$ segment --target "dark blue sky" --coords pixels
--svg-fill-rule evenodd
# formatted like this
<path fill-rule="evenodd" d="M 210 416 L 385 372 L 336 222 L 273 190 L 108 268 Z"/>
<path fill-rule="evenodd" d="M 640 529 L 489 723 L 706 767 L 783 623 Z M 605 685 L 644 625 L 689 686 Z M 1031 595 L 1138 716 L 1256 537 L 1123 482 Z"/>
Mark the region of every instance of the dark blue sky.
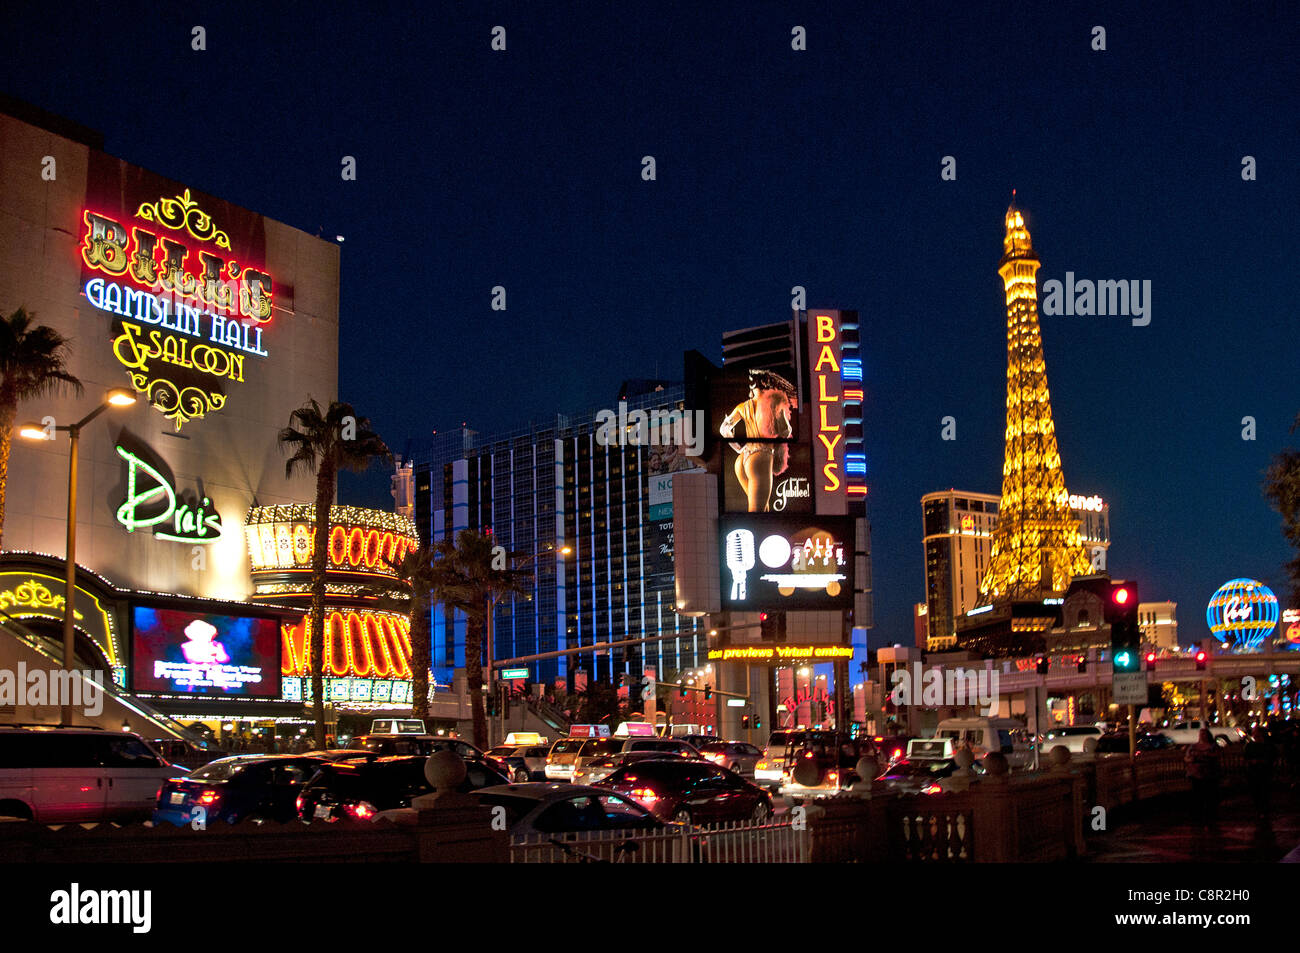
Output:
<path fill-rule="evenodd" d="M 1287 5 L 1158 4 L 972 5 L 728 3 L 583 4 L 359 5 L 49 4 L 8 12 L 0 89 L 106 133 L 108 152 L 298 227 L 343 237 L 341 395 L 369 416 L 396 451 L 463 421 L 488 432 L 539 414 L 609 405 L 624 377 L 680 375 L 682 350 L 695 348 L 718 360 L 722 331 L 786 318 L 793 284 L 807 287 L 810 306 L 858 309 L 862 319 L 877 621 L 873 642 L 910 639 L 910 605 L 924 596 L 919 496 L 940 487 L 1000 492 L 1006 334 L 998 263 L 1003 212 L 1016 186 L 1043 266 L 1039 277 L 1151 280 L 1152 324 L 1140 329 L 1122 317 L 1042 317 L 1048 373 L 1067 487 L 1111 502 L 1111 572 L 1139 579 L 1143 597 L 1177 600 L 1184 642 L 1206 635 L 1203 605 L 1219 583 L 1241 574 L 1261 578 L 1283 595 L 1286 546 L 1259 480 L 1300 407 L 1297 346 L 1300 27 Z M 389 505 L 385 475 L 344 484 L 352 501 Z M 507 287 L 508 311 L 489 310 L 492 286 Z M 507 27 L 507 52 L 489 50 L 493 25 Z M 341 156 L 357 157 L 357 182 L 341 181 Z M 940 441 L 942 416 L 956 416 L 958 440 Z M 641 181 L 641 156 L 656 157 L 658 181 Z M 807 52 L 790 50 L 793 25 L 807 27 Z M 207 52 L 191 51 L 190 28 L 207 28 Z M 1241 181 L 1242 156 L 1257 158 L 1258 181 Z M 940 181 L 942 156 L 956 157 L 957 181 Z M 1092 26 L 1106 27 L 1106 52 L 1090 49 Z M 1257 419 L 1257 441 L 1240 439 L 1244 415 Z"/>

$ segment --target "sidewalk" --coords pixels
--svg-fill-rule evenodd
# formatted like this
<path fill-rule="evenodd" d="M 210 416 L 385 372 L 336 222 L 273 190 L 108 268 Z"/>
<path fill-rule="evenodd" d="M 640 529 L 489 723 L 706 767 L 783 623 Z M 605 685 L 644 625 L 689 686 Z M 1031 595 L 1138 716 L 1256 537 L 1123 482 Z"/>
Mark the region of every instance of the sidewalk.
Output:
<path fill-rule="evenodd" d="M 1085 813 L 1085 838 L 1089 850 L 1082 862 L 1101 863 L 1160 863 L 1197 862 L 1222 864 L 1279 862 L 1289 853 L 1300 851 L 1300 791 L 1279 783 L 1273 791 L 1271 823 L 1257 823 L 1249 795 L 1241 791 L 1220 799 L 1218 831 L 1205 831 L 1196 824 L 1192 815 L 1190 795 L 1172 795 L 1118 810 L 1111 815 L 1112 829 L 1103 833 L 1088 830 L 1089 817 Z"/>

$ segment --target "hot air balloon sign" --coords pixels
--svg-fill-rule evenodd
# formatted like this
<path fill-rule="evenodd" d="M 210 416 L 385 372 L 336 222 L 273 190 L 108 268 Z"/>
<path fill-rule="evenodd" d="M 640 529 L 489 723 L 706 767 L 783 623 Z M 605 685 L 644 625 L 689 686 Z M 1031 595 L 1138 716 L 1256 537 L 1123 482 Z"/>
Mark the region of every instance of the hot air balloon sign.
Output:
<path fill-rule="evenodd" d="M 1233 650 L 1241 652 L 1256 651 L 1269 634 L 1273 632 L 1279 620 L 1279 603 L 1273 592 L 1261 582 L 1246 578 L 1238 578 L 1223 584 L 1213 595 L 1207 606 L 1207 622 L 1210 629 L 1220 641 L 1233 643 Z"/>

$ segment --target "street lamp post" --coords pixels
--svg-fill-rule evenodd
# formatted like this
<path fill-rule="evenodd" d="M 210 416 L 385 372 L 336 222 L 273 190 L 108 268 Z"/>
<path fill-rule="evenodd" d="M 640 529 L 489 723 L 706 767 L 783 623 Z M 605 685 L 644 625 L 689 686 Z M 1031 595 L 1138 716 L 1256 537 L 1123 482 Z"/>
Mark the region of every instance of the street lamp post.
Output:
<path fill-rule="evenodd" d="M 70 436 L 70 450 L 65 558 L 65 603 L 63 609 L 63 669 L 70 674 L 74 671 L 74 641 L 76 546 L 76 520 L 79 436 L 83 428 L 110 407 L 123 407 L 132 405 L 137 401 L 133 392 L 124 389 L 116 388 L 108 391 L 102 403 L 75 424 L 55 427 L 55 431 L 66 431 Z M 33 422 L 20 426 L 19 435 L 27 439 L 50 439 L 43 427 Z M 68 726 L 72 725 L 72 707 L 69 696 L 65 696 L 61 709 L 61 725 Z"/>
<path fill-rule="evenodd" d="M 503 592 L 489 593 L 487 612 L 486 633 L 488 668 L 488 686 L 493 702 L 493 709 L 498 712 L 490 717 L 488 728 L 488 748 L 494 747 L 497 743 L 497 719 L 502 716 L 501 711 L 503 700 L 500 694 L 495 672 L 495 607 L 504 594 Z M 547 553 L 556 552 L 561 557 L 569 555 L 573 550 L 566 545 L 557 551 L 553 546 L 548 546 L 545 550 L 530 556 L 517 566 L 512 566 L 510 571 L 518 571 L 525 568 Z"/>

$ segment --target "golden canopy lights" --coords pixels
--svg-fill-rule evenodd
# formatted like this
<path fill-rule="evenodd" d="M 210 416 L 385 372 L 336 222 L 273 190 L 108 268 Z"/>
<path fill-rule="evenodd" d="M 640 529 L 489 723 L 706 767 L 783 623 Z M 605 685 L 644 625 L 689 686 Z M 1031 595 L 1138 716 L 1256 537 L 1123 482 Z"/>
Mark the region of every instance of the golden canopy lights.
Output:
<path fill-rule="evenodd" d="M 362 507 L 332 505 L 330 512 L 330 533 L 327 552 L 325 625 L 323 644 L 323 675 L 329 678 L 372 679 L 374 684 L 348 684 L 344 693 L 331 692 L 332 701 L 356 702 L 355 688 L 361 687 L 367 701 L 379 700 L 400 701 L 394 682 L 411 680 L 409 620 L 401 613 L 375 607 L 379 592 L 404 593 L 406 588 L 397 578 L 393 566 L 420 544 L 412 518 Z M 315 511 L 314 503 L 250 507 L 245 523 L 256 600 L 309 609 Z M 311 673 L 306 614 L 299 622 L 282 624 L 282 673 L 288 685 L 306 697 L 305 683 L 297 685 L 294 679 L 303 679 Z"/>
<path fill-rule="evenodd" d="M 1037 310 L 1037 271 L 1041 264 L 1035 255 L 1024 217 L 1013 201 L 1005 217 L 1004 254 L 998 266 L 1006 294 L 1008 349 L 1005 448 L 1002 494 L 997 523 L 991 543 L 989 567 L 979 589 L 987 598 L 1041 598 L 1046 594 L 1066 591 L 1073 576 L 1089 572 L 1089 560 L 1082 546 L 1079 522 L 1071 516 L 1053 424 Z"/>

